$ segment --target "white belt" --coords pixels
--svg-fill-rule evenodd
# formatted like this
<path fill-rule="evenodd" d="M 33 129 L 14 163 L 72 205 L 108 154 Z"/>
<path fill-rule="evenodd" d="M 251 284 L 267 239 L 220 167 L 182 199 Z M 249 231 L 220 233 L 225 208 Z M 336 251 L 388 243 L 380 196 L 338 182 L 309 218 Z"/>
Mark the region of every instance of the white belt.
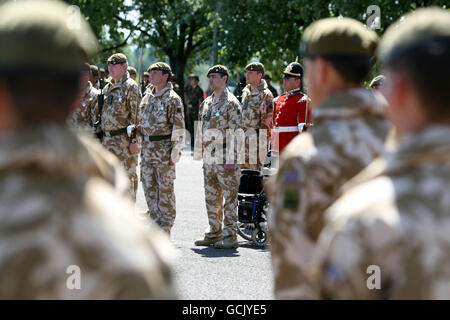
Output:
<path fill-rule="evenodd" d="M 298 126 L 284 126 L 280 127 L 273 127 L 273 132 L 299 132 L 299 130 Z"/>

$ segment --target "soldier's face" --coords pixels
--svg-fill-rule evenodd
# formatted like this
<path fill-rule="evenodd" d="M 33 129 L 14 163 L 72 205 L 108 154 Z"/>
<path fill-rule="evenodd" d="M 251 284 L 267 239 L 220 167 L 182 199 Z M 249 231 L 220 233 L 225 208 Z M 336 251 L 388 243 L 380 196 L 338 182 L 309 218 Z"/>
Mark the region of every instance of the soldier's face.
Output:
<path fill-rule="evenodd" d="M 149 75 L 150 83 L 155 86 L 158 86 L 162 84 L 167 81 L 168 74 L 163 75 L 163 72 L 160 70 L 151 70 L 149 73 Z"/>
<path fill-rule="evenodd" d="M 120 79 L 125 73 L 128 67 L 126 63 L 124 64 L 118 64 L 112 65 L 114 64 L 108 64 L 108 69 L 110 74 L 113 79 Z"/>
<path fill-rule="evenodd" d="M 319 70 L 320 66 L 318 64 L 318 59 L 311 59 L 307 58 L 304 59 L 305 73 L 304 80 L 305 78 L 305 83 L 308 89 L 307 93 L 311 100 L 310 106 L 314 109 L 322 99 L 321 90 L 322 86 L 320 82 L 320 77 Z"/>
<path fill-rule="evenodd" d="M 193 78 L 189 78 L 189 85 L 192 87 L 196 87 L 198 85 L 198 81 L 197 80 Z"/>
<path fill-rule="evenodd" d="M 299 78 L 295 77 L 284 77 L 283 80 L 283 87 L 286 91 L 290 91 L 296 89 L 300 87 L 301 81 Z"/>
<path fill-rule="evenodd" d="M 209 84 L 211 89 L 214 90 L 223 88 L 227 85 L 226 84 L 227 77 L 223 76 L 222 78 L 221 74 L 217 73 L 210 73 L 209 78 Z"/>
<path fill-rule="evenodd" d="M 261 73 L 257 71 L 253 71 L 247 70 L 246 73 L 246 81 L 248 84 L 252 84 L 254 85 L 258 84 L 261 79 L 262 75 Z"/>

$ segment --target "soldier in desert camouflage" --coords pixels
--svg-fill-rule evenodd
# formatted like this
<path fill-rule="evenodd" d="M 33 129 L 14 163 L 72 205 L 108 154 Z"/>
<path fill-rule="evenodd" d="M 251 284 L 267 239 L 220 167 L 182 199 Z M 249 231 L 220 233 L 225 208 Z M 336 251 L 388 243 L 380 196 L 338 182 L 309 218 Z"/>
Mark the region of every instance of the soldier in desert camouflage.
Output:
<path fill-rule="evenodd" d="M 0 281 L 0 299 L 170 299 L 175 297 L 169 262 L 173 248 L 165 235 L 151 223 L 147 231 L 133 214 L 132 203 L 118 194 L 111 184 L 116 169 L 122 172 L 117 159 L 89 137 L 81 139 L 67 128 L 65 121 L 71 106 L 78 97 L 82 66 L 97 52 L 96 40 L 84 16 L 78 29 L 68 28 L 69 6 L 59 1 L 12 1 L 0 6 L 0 112 Z M 79 269 L 79 281 L 70 282 L 71 271 Z M 16 76 L 25 68 L 30 73 L 26 79 Z"/>
<path fill-rule="evenodd" d="M 104 104 L 101 116 L 101 125 L 104 135 L 102 143 L 106 149 L 118 157 L 121 161 L 128 175 L 130 182 L 130 190 L 129 194 L 132 200 L 136 201 L 136 193 L 138 185 L 137 171 L 138 152 L 139 146 L 137 141 L 131 141 L 127 135 L 127 126 L 139 124 L 139 110 L 138 105 L 140 97 L 139 88 L 138 84 L 130 78 L 127 69 L 127 60 L 126 56 L 120 53 L 115 53 L 108 60 L 108 68 L 112 78 L 111 83 L 107 83 L 103 91 L 104 95 Z"/>
<path fill-rule="evenodd" d="M 311 99 L 310 106 L 313 110 L 314 127 L 295 137 L 287 146 L 281 155 L 279 171 L 269 184 L 269 194 L 274 213 L 269 216 L 272 258 L 275 283 L 275 294 L 278 299 L 310 298 L 313 293 L 304 281 L 306 268 L 311 261 L 314 245 L 323 226 L 323 213 L 337 197 L 339 188 L 384 152 L 384 142 L 390 126 L 386 118 L 387 107 L 385 99 L 381 96 L 363 88 L 363 83 L 370 70 L 370 58 L 375 50 L 378 39 L 377 35 L 358 21 L 348 18 L 329 18 L 314 22 L 306 29 L 302 39 L 303 54 L 308 86 L 308 95 Z"/>
<path fill-rule="evenodd" d="M 216 65 L 209 69 L 207 74 L 210 86 L 214 91 L 212 95 L 206 98 L 201 104 L 199 117 L 201 130 L 201 152 L 203 159 L 203 169 L 206 207 L 208 216 L 209 227 L 205 233 L 204 238 L 194 242 L 196 246 L 206 246 L 213 245 L 217 248 L 238 248 L 237 234 L 237 200 L 240 172 L 240 167 L 237 163 L 236 144 L 234 132 L 241 128 L 241 107 L 238 100 L 226 87 L 229 73 L 227 67 L 220 65 Z M 198 143 L 196 143 L 194 158 L 198 159 Z"/>
<path fill-rule="evenodd" d="M 240 169 L 245 169 L 258 170 L 261 165 L 268 150 L 268 142 L 270 138 L 269 131 L 272 125 L 273 112 L 272 109 L 272 102 L 273 96 L 266 83 L 262 78 L 264 74 L 264 64 L 255 62 L 247 65 L 246 70 L 246 82 L 247 84 L 242 93 L 242 126 L 246 134 L 245 164 L 240 165 Z M 260 138 L 262 143 L 260 144 Z"/>
<path fill-rule="evenodd" d="M 148 70 L 152 86 L 144 97 L 140 106 L 142 113 L 141 121 L 137 131 L 142 138 L 141 163 L 141 178 L 150 216 L 163 230 L 170 234 L 176 215 L 176 202 L 174 190 L 174 181 L 176 177 L 175 164 L 180 158 L 185 136 L 183 104 L 180 97 L 175 92 L 170 81 L 171 69 L 166 63 L 158 62 L 150 66 Z"/>
<path fill-rule="evenodd" d="M 90 71 L 90 66 L 86 63 L 84 66 L 82 74 L 80 100 L 75 103 L 68 117 L 68 123 L 73 129 L 77 130 L 81 130 L 93 136 L 94 130 L 94 120 L 96 117 L 95 113 L 97 109 L 97 97 L 99 92 L 92 84 L 88 79 Z"/>
<path fill-rule="evenodd" d="M 438 8 L 423 8 L 407 15 L 388 29 L 381 40 L 378 55 L 384 66 L 386 96 L 389 103 L 389 114 L 396 127 L 398 140 L 396 149 L 384 158 L 378 160 L 345 186 L 345 192 L 327 212 L 328 223 L 321 235 L 317 247 L 311 275 L 319 298 L 340 299 L 450 299 L 450 199 L 450 85 L 447 78 L 450 73 L 450 11 Z"/>

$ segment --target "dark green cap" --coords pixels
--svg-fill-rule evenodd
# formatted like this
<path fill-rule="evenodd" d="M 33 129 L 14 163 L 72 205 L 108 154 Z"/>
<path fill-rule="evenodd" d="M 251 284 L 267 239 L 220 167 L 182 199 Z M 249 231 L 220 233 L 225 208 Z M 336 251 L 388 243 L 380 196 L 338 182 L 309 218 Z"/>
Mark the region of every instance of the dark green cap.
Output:
<path fill-rule="evenodd" d="M 197 80 L 198 81 L 199 81 L 199 77 L 196 75 L 192 73 L 190 74 L 189 74 L 188 78 L 192 78 Z"/>
<path fill-rule="evenodd" d="M 38 69 L 67 70 L 80 70 L 83 64 L 96 54 L 98 49 L 98 43 L 89 25 L 83 16 L 76 20 L 73 13 L 68 5 L 60 1 L 44 1 L 10 1 L 0 5 L 0 69 L 9 70 L 24 68 L 28 70 Z"/>
<path fill-rule="evenodd" d="M 435 7 L 429 8 L 421 8 L 412 13 L 407 14 L 402 21 L 398 21 L 387 29 L 380 42 L 380 46 L 377 52 L 378 56 L 383 62 L 388 63 L 391 61 L 399 59 L 411 52 L 423 52 L 425 56 L 431 58 L 443 54 L 448 54 L 450 50 L 450 11 Z"/>
<path fill-rule="evenodd" d="M 98 67 L 95 65 L 90 65 L 90 69 L 92 74 L 95 76 L 97 76 L 99 71 Z"/>
<path fill-rule="evenodd" d="M 228 76 L 229 75 L 227 67 L 223 65 L 215 65 L 208 70 L 207 77 L 211 74 L 209 73 L 217 73 Z"/>
<path fill-rule="evenodd" d="M 171 74 L 172 72 L 171 68 L 170 67 L 167 63 L 162 62 L 159 62 L 152 64 L 148 69 L 147 71 L 149 72 L 153 70 L 159 70 L 167 72 Z"/>
<path fill-rule="evenodd" d="M 385 79 L 385 76 L 383 75 L 379 75 L 372 79 L 372 81 L 370 83 L 369 87 L 375 86 L 382 85 Z"/>
<path fill-rule="evenodd" d="M 332 17 L 319 20 L 308 26 L 303 35 L 300 47 L 300 50 L 303 57 L 314 56 L 353 56 L 370 57 L 374 54 L 378 41 L 378 37 L 376 33 L 357 20 L 349 18 L 336 18 Z"/>
<path fill-rule="evenodd" d="M 149 73 L 146 71 L 144 72 L 143 73 L 144 78 L 145 77 L 149 77 Z"/>
<path fill-rule="evenodd" d="M 270 80 L 271 80 L 271 78 L 269 74 L 265 74 L 263 77 L 263 79 Z"/>
<path fill-rule="evenodd" d="M 130 75 L 137 75 L 137 72 L 135 68 L 130 66 L 127 68 L 127 72 L 128 71 Z"/>
<path fill-rule="evenodd" d="M 258 71 L 264 73 L 264 65 L 261 63 L 257 62 L 253 62 L 253 63 L 248 64 L 245 69 L 245 70 L 252 71 Z"/>
<path fill-rule="evenodd" d="M 108 58 L 107 63 L 110 64 L 114 65 L 118 64 L 122 64 L 127 63 L 127 58 L 124 54 L 120 53 L 116 53 L 114 54 Z"/>
<path fill-rule="evenodd" d="M 292 62 L 286 67 L 283 73 L 284 75 L 296 77 L 301 78 L 303 75 L 303 69 L 302 65 L 298 62 Z"/>

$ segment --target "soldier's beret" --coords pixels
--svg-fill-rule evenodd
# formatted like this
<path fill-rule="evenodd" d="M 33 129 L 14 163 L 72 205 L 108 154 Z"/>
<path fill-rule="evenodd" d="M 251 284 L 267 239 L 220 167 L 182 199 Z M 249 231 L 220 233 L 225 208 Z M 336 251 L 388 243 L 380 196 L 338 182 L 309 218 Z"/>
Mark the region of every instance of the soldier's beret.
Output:
<path fill-rule="evenodd" d="M 261 63 L 257 62 L 253 62 L 253 63 L 248 64 L 245 69 L 245 70 L 252 71 L 257 71 L 265 73 L 264 72 L 264 65 Z"/>
<path fill-rule="evenodd" d="M 149 77 L 149 73 L 146 71 L 144 72 L 143 73 L 144 78 L 145 77 Z"/>
<path fill-rule="evenodd" d="M 388 28 L 383 36 L 378 49 L 377 54 L 380 59 L 386 63 L 399 59 L 413 52 L 419 52 L 423 53 L 424 57 L 432 57 L 445 54 L 448 55 L 450 51 L 450 11 L 435 7 L 429 8 L 422 8 L 406 15 L 403 20 L 392 25 Z"/>
<path fill-rule="evenodd" d="M 170 67 L 167 63 L 162 62 L 159 62 L 152 64 L 148 69 L 147 71 L 149 72 L 153 70 L 159 70 L 167 72 L 171 74 L 172 72 L 171 68 Z"/>
<path fill-rule="evenodd" d="M 124 54 L 120 53 L 115 53 L 117 54 L 114 54 L 108 58 L 107 63 L 110 64 L 114 65 L 118 64 L 122 64 L 127 63 L 127 58 Z"/>
<path fill-rule="evenodd" d="M 97 53 L 98 47 L 97 40 L 85 18 L 81 16 L 76 27 L 72 27 L 70 23 L 71 13 L 69 6 L 61 1 L 54 1 L 45 0 L 41 1 L 8 1 L 0 6 L 0 69 L 9 70 L 26 69 L 30 71 L 37 68 L 47 70 L 69 71 L 81 69 L 84 63 Z"/>
<path fill-rule="evenodd" d="M 90 71 L 90 67 L 89 63 L 84 63 L 82 69 L 84 71 Z"/>
<path fill-rule="evenodd" d="M 91 73 L 95 76 L 97 76 L 99 71 L 98 67 L 95 65 L 90 65 L 90 69 Z"/>
<path fill-rule="evenodd" d="M 106 73 L 105 69 L 104 68 L 100 68 L 100 72 L 102 73 Z"/>
<path fill-rule="evenodd" d="M 130 66 L 127 68 L 127 72 L 128 71 L 130 75 L 137 75 L 137 72 L 135 68 Z"/>
<path fill-rule="evenodd" d="M 303 69 L 302 65 L 298 62 L 291 62 L 285 69 L 283 73 L 284 75 L 301 78 L 303 75 Z"/>
<path fill-rule="evenodd" d="M 198 81 L 199 81 L 199 77 L 197 75 L 193 74 L 189 74 L 188 78 L 192 78 L 197 80 Z"/>
<path fill-rule="evenodd" d="M 263 77 L 263 79 L 270 80 L 271 80 L 271 78 L 269 74 L 265 74 Z"/>
<path fill-rule="evenodd" d="M 226 66 L 222 65 L 215 65 L 208 70 L 207 77 L 212 73 L 218 73 L 224 75 L 229 76 L 228 70 Z"/>
<path fill-rule="evenodd" d="M 385 76 L 383 75 L 379 75 L 372 79 L 372 81 L 370 83 L 369 87 L 375 86 L 382 85 L 385 79 Z"/>
<path fill-rule="evenodd" d="M 303 57 L 316 56 L 339 56 L 370 57 L 374 54 L 378 41 L 378 37 L 376 33 L 358 21 L 350 18 L 337 18 L 333 17 L 319 20 L 307 27 L 302 37 L 300 48 L 301 53 Z"/>

